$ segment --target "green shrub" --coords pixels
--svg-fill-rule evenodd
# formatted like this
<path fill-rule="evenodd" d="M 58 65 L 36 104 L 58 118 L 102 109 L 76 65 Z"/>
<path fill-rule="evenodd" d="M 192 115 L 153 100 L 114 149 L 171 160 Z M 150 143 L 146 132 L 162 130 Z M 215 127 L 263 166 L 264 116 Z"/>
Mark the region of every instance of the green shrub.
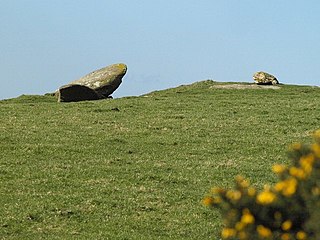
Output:
<path fill-rule="evenodd" d="M 259 192 L 250 185 L 249 181 L 239 176 L 236 179 L 235 189 L 229 190 L 218 188 L 214 188 L 203 200 L 204 205 L 220 208 L 222 214 L 224 226 L 221 233 L 223 239 L 276 239 L 287 240 L 296 239 L 300 240 L 309 239 L 320 239 L 320 129 L 314 133 L 314 143 L 308 145 L 298 144 L 291 145 L 290 156 L 292 162 L 290 166 L 280 165 L 274 165 L 273 170 L 279 177 L 279 181 L 272 186 L 265 186 L 263 190 Z"/>

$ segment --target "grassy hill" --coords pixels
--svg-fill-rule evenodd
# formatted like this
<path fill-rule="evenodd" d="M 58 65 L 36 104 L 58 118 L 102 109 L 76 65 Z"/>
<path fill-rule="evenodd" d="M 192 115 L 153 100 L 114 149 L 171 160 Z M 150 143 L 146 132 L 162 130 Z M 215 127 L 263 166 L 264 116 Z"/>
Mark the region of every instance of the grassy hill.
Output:
<path fill-rule="evenodd" d="M 201 205 L 202 198 L 212 186 L 232 187 L 235 176 L 240 174 L 250 179 L 255 186 L 260 187 L 267 183 L 272 183 L 277 179 L 270 170 L 273 163 L 287 163 L 286 150 L 289 144 L 299 141 L 309 142 L 309 134 L 320 127 L 320 88 L 314 87 L 285 85 L 264 87 L 242 83 L 221 83 L 210 81 L 205 81 L 153 93 L 138 97 L 128 97 L 119 99 L 70 103 L 57 103 L 53 96 L 24 96 L 14 99 L 0 101 L 0 217 L 0 239 L 218 239 L 221 222 L 218 212 L 206 208 Z"/>

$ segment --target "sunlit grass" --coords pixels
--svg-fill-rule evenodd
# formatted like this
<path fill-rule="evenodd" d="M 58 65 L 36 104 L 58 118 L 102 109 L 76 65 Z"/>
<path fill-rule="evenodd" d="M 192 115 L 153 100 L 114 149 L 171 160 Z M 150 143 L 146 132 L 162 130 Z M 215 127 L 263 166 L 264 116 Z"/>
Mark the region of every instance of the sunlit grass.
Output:
<path fill-rule="evenodd" d="M 251 180 L 252 184 L 260 188 L 266 183 L 274 183 L 276 179 L 270 170 L 273 163 L 287 162 L 286 149 L 291 142 L 309 141 L 309 134 L 320 126 L 320 88 L 281 85 L 279 89 L 264 89 L 246 88 L 242 89 L 214 88 L 219 83 L 205 81 L 190 85 L 151 93 L 144 96 L 107 100 L 72 103 L 58 103 L 51 96 L 22 96 L 13 100 L 0 101 L 0 194 L 0 238 L 5 239 L 212 239 L 217 239 L 221 224 L 218 212 L 213 212 L 202 206 L 200 202 L 210 186 L 231 186 L 236 175 L 240 174 Z"/>

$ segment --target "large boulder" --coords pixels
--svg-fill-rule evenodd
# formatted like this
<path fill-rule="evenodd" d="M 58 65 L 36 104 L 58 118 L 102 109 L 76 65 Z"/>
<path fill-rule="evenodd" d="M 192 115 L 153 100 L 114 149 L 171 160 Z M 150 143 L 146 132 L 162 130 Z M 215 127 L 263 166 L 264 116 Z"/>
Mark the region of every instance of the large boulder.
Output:
<path fill-rule="evenodd" d="M 261 72 L 257 72 L 253 75 L 253 79 L 256 84 L 265 85 L 274 85 L 279 84 L 279 83 L 276 77 L 268 73 L 260 71 Z"/>
<path fill-rule="evenodd" d="M 71 102 L 76 101 L 95 100 L 107 98 L 111 97 L 110 95 L 118 88 L 122 81 L 123 76 L 125 75 L 127 70 L 127 66 L 122 63 L 114 64 L 95 71 L 79 79 L 61 87 L 59 89 L 56 93 L 58 98 L 58 102 Z"/>

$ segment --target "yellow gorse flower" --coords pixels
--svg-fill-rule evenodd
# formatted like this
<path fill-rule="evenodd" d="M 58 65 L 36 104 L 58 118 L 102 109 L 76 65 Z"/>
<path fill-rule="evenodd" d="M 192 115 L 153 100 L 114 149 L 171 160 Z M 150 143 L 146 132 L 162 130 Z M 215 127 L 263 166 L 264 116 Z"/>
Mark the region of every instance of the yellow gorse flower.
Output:
<path fill-rule="evenodd" d="M 246 226 L 246 224 L 245 224 L 241 221 L 242 222 L 238 222 L 235 224 L 235 228 L 238 232 L 239 231 L 243 230 Z"/>
<path fill-rule="evenodd" d="M 276 200 L 276 195 L 272 192 L 269 190 L 264 190 L 264 191 L 258 194 L 256 199 L 257 203 L 264 205 L 266 205 L 270 204 Z"/>
<path fill-rule="evenodd" d="M 244 209 L 243 212 L 241 219 L 242 220 L 240 221 L 246 225 L 254 223 L 255 219 L 253 215 L 251 214 L 249 209 Z"/>
<path fill-rule="evenodd" d="M 312 170 L 313 165 L 315 158 L 313 154 L 310 154 L 306 156 L 302 156 L 299 161 L 302 168 L 307 174 L 310 174 Z"/>
<path fill-rule="evenodd" d="M 210 196 L 206 197 L 202 200 L 202 204 L 206 206 L 211 206 L 215 204 L 218 204 L 222 202 L 222 199 L 221 198 L 217 196 L 218 197 L 208 197 Z"/>
<path fill-rule="evenodd" d="M 281 228 L 285 231 L 287 231 L 291 229 L 292 225 L 292 221 L 288 220 L 284 222 L 283 222 L 281 226 Z"/>
<path fill-rule="evenodd" d="M 277 183 L 274 187 L 275 191 L 280 192 L 285 196 L 289 196 L 293 195 L 296 191 L 296 190 L 298 183 L 297 179 L 296 179 L 292 177 Z"/>
<path fill-rule="evenodd" d="M 267 238 L 272 236 L 272 233 L 270 229 L 265 227 L 262 225 L 258 225 L 256 230 L 257 230 L 258 233 L 260 237 Z"/>
<path fill-rule="evenodd" d="M 240 187 L 241 186 L 243 188 L 248 188 L 250 184 L 250 182 L 241 176 L 237 176 L 236 179 L 236 180 Z"/>
<path fill-rule="evenodd" d="M 227 190 L 226 197 L 232 200 L 236 201 L 240 199 L 242 194 L 240 193 L 242 192 L 238 191 L 229 190 L 228 192 Z"/>
<path fill-rule="evenodd" d="M 231 228 L 224 228 L 222 231 L 221 235 L 223 236 L 221 237 L 225 239 L 236 236 L 237 231 L 235 229 Z"/>
<path fill-rule="evenodd" d="M 307 175 L 307 174 L 303 169 L 295 167 L 291 167 L 289 170 L 290 175 L 299 179 L 302 180 L 306 179 Z"/>
<path fill-rule="evenodd" d="M 272 167 L 272 171 L 277 174 L 281 174 L 282 173 L 286 170 L 286 166 L 281 164 L 277 164 Z"/>
<path fill-rule="evenodd" d="M 285 196 L 289 196 L 293 195 L 296 191 L 297 185 L 298 183 L 296 179 L 294 178 L 290 178 L 286 180 L 286 186 L 282 191 L 283 195 Z"/>
<path fill-rule="evenodd" d="M 252 197 L 255 196 L 256 193 L 256 189 L 252 187 L 249 187 L 247 191 L 248 195 L 248 196 Z"/>
<path fill-rule="evenodd" d="M 208 206 L 212 205 L 213 203 L 213 198 L 211 197 L 205 197 L 202 201 L 203 205 Z"/>
<path fill-rule="evenodd" d="M 307 238 L 307 234 L 305 232 L 301 231 L 300 231 L 298 232 L 297 232 L 296 236 L 297 240 L 306 240 Z"/>
<path fill-rule="evenodd" d="M 281 235 L 281 240 L 291 240 L 291 238 L 290 234 L 286 233 Z"/>
<path fill-rule="evenodd" d="M 244 231 L 240 231 L 238 234 L 239 239 L 242 240 L 248 239 L 248 234 Z"/>
<path fill-rule="evenodd" d="M 320 158 L 320 144 L 314 143 L 316 144 L 312 144 L 311 147 L 311 149 L 315 155 L 316 157 Z"/>
<path fill-rule="evenodd" d="M 318 131 L 317 129 L 314 133 L 314 135 L 313 135 L 316 141 L 320 142 L 320 128 Z"/>

